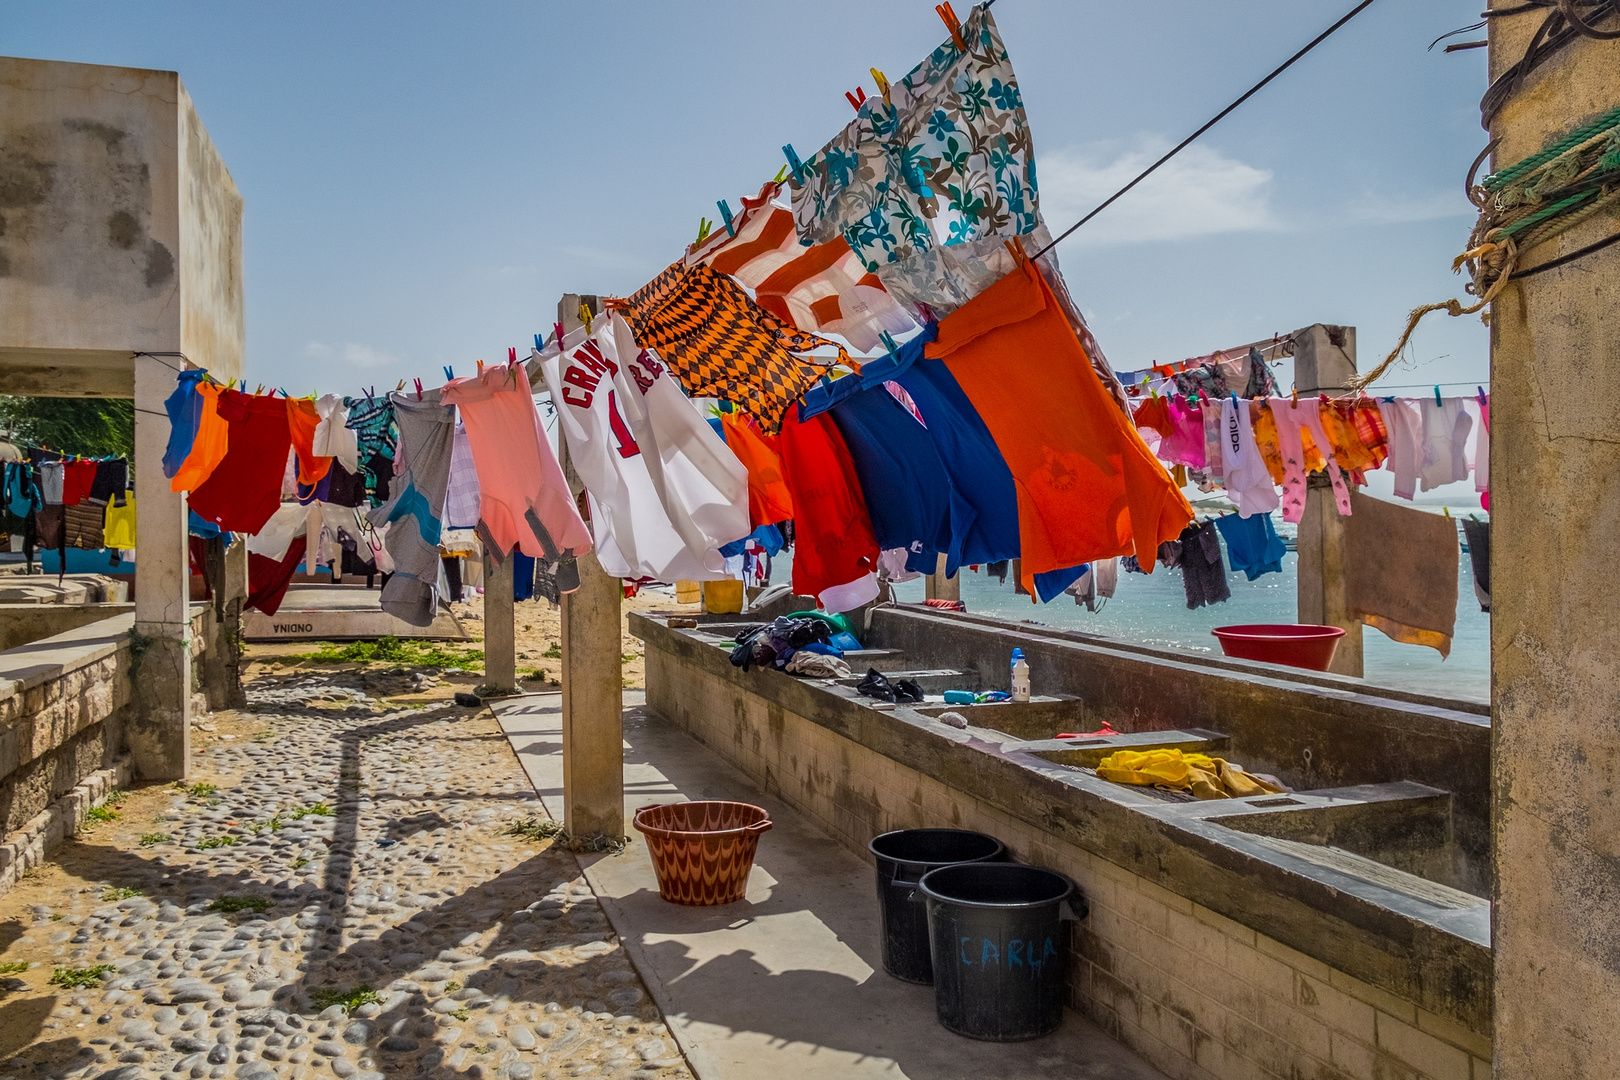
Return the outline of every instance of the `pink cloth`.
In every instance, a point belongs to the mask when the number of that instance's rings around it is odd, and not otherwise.
[[[1168,414],[1175,431],[1163,439],[1158,449],[1158,455],[1162,460],[1198,469],[1204,469],[1207,463],[1203,413],[1202,409],[1189,403],[1186,398],[1178,394],[1168,401]]]
[[[476,467],[480,493],[480,538],[503,556],[516,547],[525,554],[552,563],[565,554],[579,555],[592,549],[592,538],[577,510],[534,405],[525,367],[499,365],[486,368],[480,375],[454,380],[443,388],[441,401],[459,406]]]
[[[1350,516],[1352,512],[1348,489],[1321,421],[1319,400],[1313,399],[1302,403],[1283,398],[1273,398],[1270,403],[1278,431],[1279,449],[1283,460],[1285,475],[1283,484],[1282,507],[1284,521],[1296,523],[1302,520],[1306,498],[1306,478],[1301,430],[1308,430],[1317,449],[1324,458],[1340,515]]]

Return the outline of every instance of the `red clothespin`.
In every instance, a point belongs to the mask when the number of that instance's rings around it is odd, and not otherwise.
[[[558,350],[561,352],[564,348],[564,341],[566,334],[565,328],[563,322],[556,322],[554,325],[554,333]]]
[[[515,366],[518,362],[516,347],[509,347],[508,352],[508,366]]]
[[[946,26],[957,49],[965,53],[968,51],[966,42],[961,33],[960,22],[951,6],[950,1],[935,6],[935,10]]]
[[[861,106],[866,100],[866,95],[863,87],[857,87],[854,93],[845,91],[845,96],[852,107],[858,112]]]
[[[417,399],[419,402],[423,400],[423,386],[420,378],[416,378],[414,381]]]

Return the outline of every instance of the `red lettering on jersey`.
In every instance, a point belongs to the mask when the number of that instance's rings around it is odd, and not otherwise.
[[[563,381],[567,383],[572,383],[588,393],[594,392],[600,380],[582,369],[571,364],[564,372]]]
[[[649,349],[642,349],[638,357],[638,361],[655,380],[665,370],[660,363],[656,352]]]
[[[568,404],[578,408],[589,409],[593,400],[593,395],[588,391],[584,393],[582,400],[575,400],[569,396],[572,387],[564,387],[562,394],[564,401]]]
[[[587,340],[573,355],[573,359],[577,360],[599,376],[605,376],[610,373],[617,374],[618,368],[612,361],[607,359],[594,342]]]
[[[615,392],[610,390],[608,396],[610,426],[618,444],[617,450],[622,458],[630,458],[641,453],[640,449],[627,425],[621,417],[617,406]]]

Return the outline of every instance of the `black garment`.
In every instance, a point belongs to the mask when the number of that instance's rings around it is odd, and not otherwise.
[[[334,505],[355,508],[365,505],[366,500],[365,479],[363,474],[349,473],[339,462],[333,460],[327,479],[328,486],[325,501]]]
[[[1188,608],[1192,609],[1228,600],[1231,595],[1218,534],[1213,521],[1206,521],[1202,525],[1190,524],[1179,537],[1180,562]]]
[[[856,687],[861,695],[891,702],[922,702],[923,693],[919,685],[914,680],[900,679],[892,682],[875,669],[870,669]]]
[[[987,576],[993,576],[998,578],[999,583],[1005,584],[1009,567],[1009,560],[1003,560],[986,564],[986,570]]]
[[[361,463],[363,480],[367,495],[373,507],[382,506],[390,497],[390,481],[393,476],[394,463],[392,458],[381,454],[375,454]]]
[[[342,575],[366,576],[367,588],[372,588],[377,569],[373,562],[365,561],[358,553],[358,549],[343,544],[340,571]],[[340,534],[340,544],[342,541],[342,534]]]
[[[463,598],[463,590],[461,570],[462,558],[442,555],[441,559],[449,588],[449,601],[454,602],[461,602]]]
[[[96,474],[88,498],[104,504],[112,500],[113,496],[125,492],[129,486],[128,463],[126,458],[115,458],[98,461],[96,465]]]
[[[1490,547],[1490,521],[1480,521],[1469,518],[1462,520],[1462,526],[1468,545],[1476,597],[1483,612],[1491,612]]]
[[[39,547],[46,550],[63,548],[64,526],[64,507],[58,504],[41,506],[32,515],[36,523],[35,528],[36,536]]]

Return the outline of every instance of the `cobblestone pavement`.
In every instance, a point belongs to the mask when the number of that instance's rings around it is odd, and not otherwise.
[[[397,708],[367,695],[360,673],[338,670],[263,677],[249,683],[247,712],[212,714],[196,738],[192,787],[152,786],[110,800],[116,818],[95,825],[0,901],[0,1077],[146,1078],[465,1077],[513,1080],[579,1076],[661,1080],[691,1076],[570,854],[505,830],[544,811],[490,713],[437,702]]]

